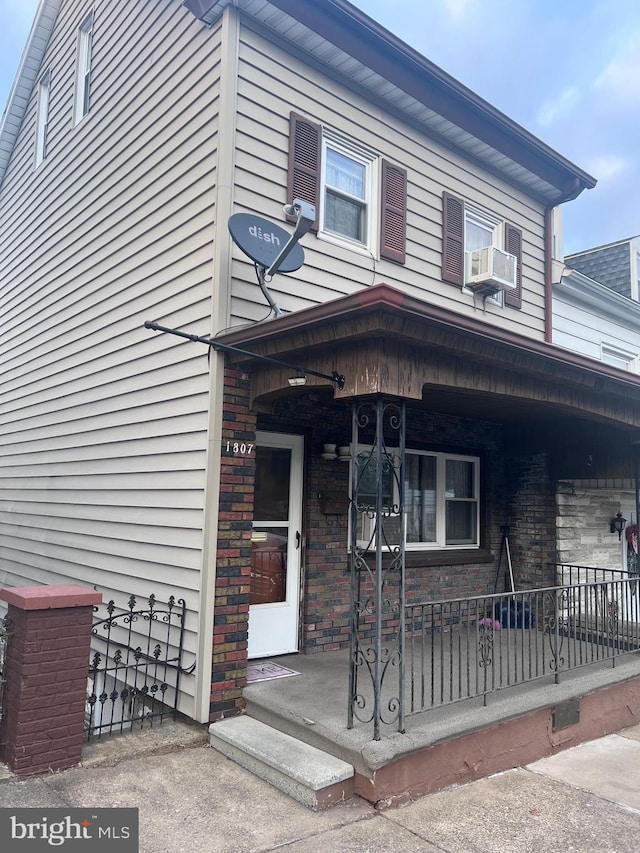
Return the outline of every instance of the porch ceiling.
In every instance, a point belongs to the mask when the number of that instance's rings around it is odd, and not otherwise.
[[[268,410],[278,398],[297,392],[289,387],[290,370],[260,360],[263,355],[329,375],[335,370],[345,376],[345,387],[333,391],[336,400],[380,393],[419,401],[434,411],[505,423],[559,422],[579,418],[621,427],[633,438],[640,427],[640,377],[546,343],[518,335],[479,319],[465,317],[419,300],[383,283],[338,299],[274,319],[233,330],[216,338],[220,343],[248,349],[257,357],[231,354],[230,361],[252,372],[252,405]],[[306,389],[315,386],[332,387],[330,381],[308,375]]]

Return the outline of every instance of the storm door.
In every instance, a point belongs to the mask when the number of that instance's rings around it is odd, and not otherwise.
[[[251,659],[298,651],[300,596],[303,437],[278,433],[258,432],[256,443],[256,472],[252,542],[251,586],[249,620],[248,655]]]

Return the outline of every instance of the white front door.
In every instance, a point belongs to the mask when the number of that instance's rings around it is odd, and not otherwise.
[[[256,472],[252,550],[251,589],[248,634],[248,657],[255,658],[297,652],[300,600],[300,577],[303,437],[279,433],[258,432],[256,438]]]

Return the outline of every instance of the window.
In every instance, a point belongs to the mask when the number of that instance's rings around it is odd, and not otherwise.
[[[317,212],[317,220],[312,229],[327,239],[336,241],[377,254],[381,257],[399,263],[405,263],[407,175],[405,170],[390,163],[352,140],[329,131],[301,116],[292,112],[290,119],[289,178],[287,193],[287,202],[299,198],[314,204]]]
[[[407,450],[405,454],[405,475],[406,550],[479,548],[479,487],[480,465],[478,457],[414,450]],[[389,469],[383,473],[382,490],[385,535],[397,543],[401,534],[402,524],[397,512],[398,504],[397,492],[399,457],[394,451],[388,451]],[[358,491],[359,507],[376,507],[376,485],[374,468],[366,464],[369,454],[364,451],[359,453],[358,458],[362,473]],[[365,514],[360,514],[357,538],[364,548],[371,544],[372,519]]]
[[[90,96],[91,60],[93,28],[93,11],[85,19],[79,28],[77,62],[76,92],[75,101],[75,124],[79,123],[89,112]]]
[[[629,371],[634,369],[635,359],[634,355],[609,345],[601,344],[601,359],[603,363]]]
[[[374,181],[376,163],[374,156],[350,147],[347,143],[323,136],[322,167],[322,189],[320,219],[320,231],[327,234],[351,240],[371,249],[374,237],[370,224],[372,218],[370,214],[372,186]]]
[[[514,226],[501,220],[488,212],[483,211],[446,192],[443,195],[443,229],[442,280],[464,288],[465,268],[465,252],[489,246],[495,246],[515,256],[517,260],[517,271],[516,288],[499,295],[505,305],[516,308],[522,308],[522,231]]]
[[[51,72],[49,68],[41,78],[38,87],[38,100],[37,115],[36,136],[35,163],[36,167],[40,165],[47,156],[48,130],[49,104],[50,98]]]

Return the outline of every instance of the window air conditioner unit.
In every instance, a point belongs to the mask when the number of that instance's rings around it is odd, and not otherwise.
[[[494,247],[484,247],[484,248],[472,251],[466,253],[466,266],[465,287],[482,296],[491,296],[500,291],[509,291],[516,288],[517,263],[517,257]]]

